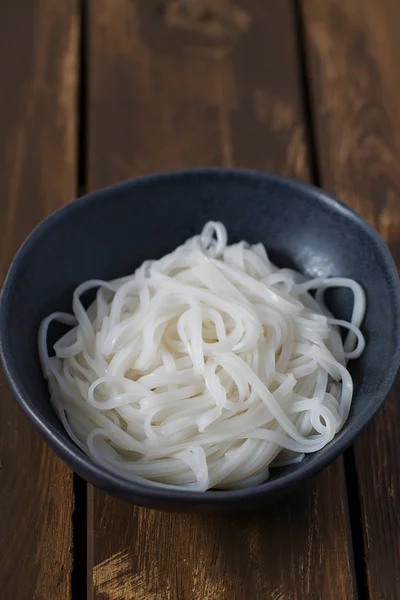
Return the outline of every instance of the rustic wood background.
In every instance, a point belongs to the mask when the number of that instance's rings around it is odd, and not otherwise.
[[[50,212],[86,191],[149,172],[200,165],[236,165],[284,173],[318,184],[356,208],[379,229],[400,262],[400,0],[109,0],[1,0],[0,5],[0,134],[0,274],[3,278],[14,253],[30,230]],[[0,380],[0,597],[9,600],[267,600],[396,600],[400,598],[400,417],[397,387],[374,422],[348,452],[296,494],[255,514],[213,518],[157,513],[119,502],[81,481],[48,449],[19,410],[2,376]]]

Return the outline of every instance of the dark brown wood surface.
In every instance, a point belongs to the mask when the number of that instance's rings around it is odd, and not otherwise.
[[[270,170],[317,182],[362,213],[381,231],[400,266],[400,35],[400,2],[396,0],[67,0],[3,0],[0,4],[0,191],[0,276],[2,280],[15,251],[32,228],[51,211],[73,199],[78,189],[93,189],[145,173],[199,165],[235,165]],[[89,486],[86,500],[85,486],[46,446],[15,403],[1,373],[0,384],[0,598],[10,600],[286,600],[398,600],[400,596],[400,416],[398,384],[382,411],[345,456],[293,495],[256,513],[221,517],[163,514],[127,505]]]
[[[93,189],[130,177],[154,171],[198,165],[237,165],[277,171],[308,179],[309,175],[304,113],[301,100],[301,77],[292,1],[265,0],[198,2],[181,1],[155,2],[147,0],[91,0],[88,16],[88,129],[89,133],[88,162],[89,189]],[[89,573],[90,596],[98,600],[202,600],[271,599],[278,600],[330,598],[347,600],[355,597],[343,467],[341,459],[297,494],[256,514],[221,518],[163,514],[129,506],[93,489],[89,495],[89,559],[94,573]]]
[[[309,62],[313,87],[313,107],[322,185],[360,212],[380,230],[400,266],[400,113],[399,102],[400,80],[400,3],[396,0],[377,2],[373,0],[304,0],[303,5]],[[362,510],[358,517],[362,521],[367,582],[371,599],[394,600],[400,598],[400,424],[399,385],[397,385],[380,413],[355,444],[355,458]]]
[[[15,251],[34,226],[48,213],[74,197],[76,180],[76,133],[75,102],[79,24],[75,2],[54,2],[50,0],[4,0],[0,5],[0,80],[2,84],[0,96],[0,275],[2,280]],[[0,391],[0,597],[6,600],[69,600],[71,592],[71,555],[72,473],[47,447],[17,406],[1,373]]]

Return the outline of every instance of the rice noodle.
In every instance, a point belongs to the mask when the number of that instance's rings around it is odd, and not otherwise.
[[[108,282],[94,279],[83,283],[73,293],[73,314],[55,313],[43,320],[39,333],[39,355],[55,410],[72,440],[98,464],[130,480],[147,481],[148,485],[179,486],[189,490],[230,489],[260,484],[268,479],[270,467],[295,463],[329,443],[345,423],[351,406],[354,385],[345,363],[361,355],[366,344],[360,329],[365,310],[365,296],[360,284],[345,278],[319,278],[309,281],[291,269],[279,269],[271,263],[262,244],[251,246],[244,242],[227,246],[227,231],[222,223],[208,222],[201,233],[159,260],[144,262],[132,276]],[[355,296],[351,321],[335,320],[324,305],[324,291],[333,287],[347,287]],[[53,357],[48,353],[47,336],[52,320],[71,326],[70,331],[55,343]],[[86,311],[81,300],[82,293],[97,287],[96,298]],[[348,329],[344,345],[337,327]]]

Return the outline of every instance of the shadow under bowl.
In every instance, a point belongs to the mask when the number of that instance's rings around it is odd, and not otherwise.
[[[15,257],[3,286],[0,303],[0,351],[8,381],[18,402],[44,438],[72,469],[89,482],[124,500],[153,508],[167,510],[225,511],[231,509],[248,508],[277,498],[330,463],[351,444],[379,409],[392,387],[400,360],[400,309],[398,275],[389,251],[378,233],[360,216],[331,196],[312,186],[281,176],[244,170],[217,168],[203,168],[148,176],[100,190],[75,201],[50,216],[33,231]],[[72,292],[78,284],[90,278],[111,279],[131,273],[146,259],[160,257],[199,231],[208,220],[221,220],[228,229],[229,243],[245,239],[251,243],[264,242],[272,260],[280,266],[292,266],[309,277],[338,276],[353,278],[363,286],[367,297],[367,312],[362,328],[368,344],[361,358],[349,364],[355,387],[352,408],[347,423],[334,440],[321,450],[308,456],[298,464],[271,471],[271,477],[265,484],[245,490],[195,492],[158,488],[131,482],[97,465],[71,441],[50,405],[47,385],[42,376],[37,351],[38,328],[42,319],[54,311],[71,311]],[[349,318],[353,297],[345,290],[339,290],[328,295],[331,308],[337,318]]]

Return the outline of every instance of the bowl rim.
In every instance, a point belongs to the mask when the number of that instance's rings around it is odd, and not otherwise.
[[[221,167],[197,167],[156,173],[128,180],[93,191],[54,211],[35,227],[22,244],[12,261],[4,281],[0,295],[0,355],[7,381],[18,403],[42,436],[68,465],[89,480],[112,493],[121,494],[127,499],[134,498],[137,502],[150,500],[172,504],[177,501],[182,505],[226,504],[238,505],[247,500],[277,496],[319,472],[340,455],[358,436],[379,410],[393,386],[400,362],[400,285],[396,267],[385,241],[366,219],[334,196],[311,184],[283,175],[250,169]],[[361,414],[349,429],[345,429],[339,438],[335,437],[327,446],[316,453],[322,455],[315,460],[300,463],[296,470],[281,474],[278,478],[253,487],[231,490],[209,490],[204,492],[184,490],[177,487],[166,488],[148,485],[145,479],[141,482],[133,482],[97,464],[87,456],[68,438],[61,435],[55,426],[44,421],[25,392],[18,370],[10,361],[7,354],[6,324],[7,308],[15,276],[24,257],[49,229],[57,225],[65,216],[101,199],[111,201],[115,192],[186,177],[196,178],[209,176],[234,178],[263,182],[283,184],[295,190],[300,190],[323,207],[339,213],[362,229],[376,246],[388,277],[388,285],[391,289],[391,297],[395,310],[396,321],[394,325],[397,331],[391,361],[388,366],[387,375],[377,395],[375,404],[368,413]]]

